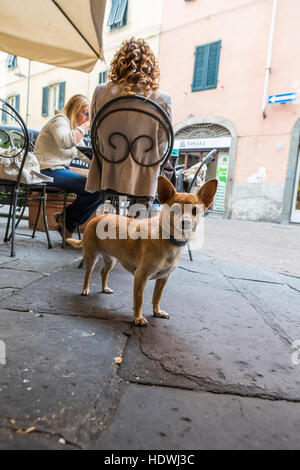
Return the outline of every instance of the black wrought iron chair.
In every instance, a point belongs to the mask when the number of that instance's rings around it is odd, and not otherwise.
[[[174,141],[174,135],[172,126],[169,116],[161,106],[156,102],[143,96],[137,95],[124,95],[113,99],[108,102],[98,111],[93,120],[91,132],[91,140],[94,156],[96,160],[101,179],[103,162],[116,166],[120,165],[127,159],[131,157],[138,166],[146,168],[154,167],[159,165],[159,173],[162,174],[164,168],[171,154]],[[154,161],[149,161],[147,153],[153,149],[155,142],[153,135],[139,135],[139,128],[136,129],[134,135],[126,135],[117,128],[107,136],[103,134],[101,127],[107,118],[118,112],[120,123],[125,113],[130,111],[140,113],[157,123],[156,127],[159,133],[164,136],[165,146],[159,152],[158,158]],[[120,202],[125,195],[129,203],[128,210],[132,204],[139,203],[146,205],[147,209],[147,216],[151,215],[151,208],[153,201],[153,197],[124,193],[120,192],[115,188],[105,188],[103,192],[104,201],[109,199],[116,209],[116,213],[120,213],[121,206]],[[114,156],[107,154],[105,155],[103,151],[103,141],[105,138],[109,148],[113,152],[119,150],[116,146],[116,138],[117,136],[123,140],[123,148],[119,148],[123,155]],[[143,138],[144,146],[143,152],[137,154],[136,150],[137,142]]]
[[[186,182],[187,189],[186,190],[187,193],[190,193],[194,185],[197,180],[199,174],[204,164],[208,166],[214,159],[217,153],[217,149],[213,149],[204,157],[196,172],[195,173],[193,178],[191,182]],[[187,245],[190,259],[190,261],[193,261],[192,254],[192,252],[189,244]],[[183,187],[184,185],[185,181],[184,183],[183,181]]]
[[[22,181],[23,171],[30,146],[30,141],[27,128],[20,114],[7,102],[0,98],[0,112],[5,113],[12,118],[20,129],[20,135],[24,137],[21,140],[20,148],[16,149],[13,155],[9,157],[0,150],[0,156],[7,158],[15,158],[19,155],[22,155],[21,163],[16,180],[0,179],[0,193],[8,198],[9,202],[9,211],[4,239],[5,243],[11,241],[11,257],[15,256],[15,243],[16,229],[24,214],[28,199],[38,199],[43,207],[43,220],[48,244],[48,248],[52,248],[51,242],[48,229],[45,207],[45,193],[46,183],[27,184]],[[22,210],[16,223],[17,205],[22,200]],[[12,148],[12,141],[10,141],[7,146]],[[23,234],[22,235],[34,237],[35,229],[33,235]],[[33,190],[35,195],[30,194]]]

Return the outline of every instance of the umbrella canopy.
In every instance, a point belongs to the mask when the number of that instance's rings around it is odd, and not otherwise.
[[[22,57],[56,66],[70,68],[88,72],[92,70],[98,59],[103,59],[102,38],[102,29],[106,0],[0,0],[0,50]]]

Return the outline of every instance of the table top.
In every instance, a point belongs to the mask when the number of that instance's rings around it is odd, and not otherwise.
[[[92,147],[84,146],[76,146],[76,148],[88,158],[91,160],[93,155],[93,152]]]

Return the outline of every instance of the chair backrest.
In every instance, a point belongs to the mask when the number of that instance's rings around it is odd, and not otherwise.
[[[112,165],[116,165],[121,163],[131,156],[135,163],[143,167],[152,167],[159,164],[161,173],[168,160],[172,151],[174,140],[173,128],[168,115],[158,103],[144,96],[138,95],[124,95],[113,99],[106,103],[97,113],[93,120],[91,132],[91,141],[94,155],[97,161],[99,170],[101,174],[101,162],[104,160]],[[145,115],[152,123],[151,129],[156,128],[166,144],[160,148],[156,160],[147,159],[154,147],[156,135],[140,134],[138,126],[128,135],[122,132],[119,132],[117,127],[106,136],[100,130],[105,127],[104,121],[108,118],[118,113],[118,119],[121,121],[125,112],[138,113],[142,114],[141,119],[145,119]],[[115,155],[107,154],[105,155],[100,140],[106,139],[106,151],[110,150]],[[120,147],[120,155],[117,147],[120,143],[120,139],[123,141]],[[143,150],[141,153],[141,142],[143,142]],[[157,126],[152,126],[154,121]]]
[[[22,174],[26,159],[29,150],[30,142],[28,131],[26,126],[22,118],[18,112],[8,103],[4,100],[0,98],[0,111],[1,115],[6,114],[12,119],[14,124],[20,129],[17,133],[23,138],[20,141],[20,145],[16,152],[11,156],[1,153],[1,147],[0,150],[0,156],[7,158],[14,158],[23,152],[22,160],[17,180],[17,184],[19,184],[22,178]],[[12,141],[10,138],[10,145],[14,143]],[[8,142],[5,143],[8,144]]]

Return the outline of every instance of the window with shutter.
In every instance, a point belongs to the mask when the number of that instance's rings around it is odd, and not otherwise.
[[[2,123],[6,123],[7,122],[7,118],[6,107],[3,103],[2,108]]]
[[[12,54],[8,54],[7,56],[6,63],[8,69],[11,70],[15,69],[17,66],[17,56],[16,56]]]
[[[100,72],[99,75],[99,84],[105,83],[106,82],[106,78],[108,71],[102,71],[104,72]]]
[[[19,95],[15,95],[15,108],[18,113],[20,109],[20,95],[18,94]]]
[[[110,13],[109,16],[107,24],[110,28],[110,30],[114,30],[122,27],[126,25],[127,23],[128,0],[112,0]]]
[[[47,86],[48,87],[43,87],[42,94],[42,116],[48,116],[49,112],[48,106],[49,104],[49,87]]]
[[[198,91],[203,90],[212,89],[217,87],[219,63],[220,53],[221,41],[217,41],[206,45],[196,47],[195,55],[194,74],[192,87],[192,91]]]
[[[20,95],[18,94],[14,95],[12,95],[6,98],[7,103],[18,112],[19,112],[20,102]],[[13,116],[5,112],[6,116],[3,114],[2,119],[3,122],[13,123],[15,121]],[[3,119],[5,117],[5,121],[4,122]]]
[[[65,102],[65,88],[66,82],[61,82],[59,85],[59,89],[58,106],[58,110],[62,110],[64,108]]]

